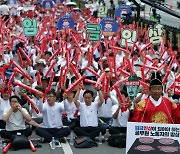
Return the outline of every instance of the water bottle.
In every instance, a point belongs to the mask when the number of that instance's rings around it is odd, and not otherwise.
[[[3,149],[6,148],[7,144],[5,141],[2,145],[3,145]]]
[[[54,137],[52,137],[51,145],[51,149],[55,149],[56,147],[56,145]]]
[[[100,131],[99,136],[99,144],[102,144],[103,136],[102,138],[102,133]]]
[[[74,135],[72,131],[70,135],[70,139],[69,143],[70,145],[74,145]]]

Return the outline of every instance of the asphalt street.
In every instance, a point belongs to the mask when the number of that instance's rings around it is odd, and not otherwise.
[[[59,147],[54,150],[51,149],[49,144],[47,143],[41,143],[39,144],[43,147],[39,148],[35,148],[38,150],[34,153],[41,154],[125,154],[125,149],[122,149],[114,147],[109,146],[107,142],[106,142],[102,144],[98,144],[98,147],[87,148],[79,149],[75,148],[74,146],[70,146],[68,142],[67,140],[67,142],[60,145],[63,147]],[[8,152],[8,154],[30,154],[33,152],[29,149],[22,149],[15,151],[12,149],[11,148]],[[35,135],[35,133],[33,133],[33,135],[28,138],[33,139],[39,138],[39,137]],[[105,138],[107,138],[108,134],[109,133],[106,133]]]

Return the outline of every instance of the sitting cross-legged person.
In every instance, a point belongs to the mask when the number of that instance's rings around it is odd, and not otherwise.
[[[129,109],[130,105],[128,103],[124,106],[122,106],[122,104],[118,98],[119,103],[115,105],[113,105],[112,109],[111,109],[113,117],[113,120],[112,125],[109,129],[109,132],[111,135],[116,134],[124,134],[126,138],[127,127],[127,123],[129,118]],[[124,105],[126,101],[126,100],[128,97],[128,95],[126,91],[122,90],[121,91],[122,96]]]
[[[6,127],[4,131],[3,129],[1,132],[1,137],[7,139],[12,139],[13,136],[18,134],[18,133],[27,137],[28,137],[32,134],[32,130],[30,128],[26,128],[25,121],[29,122],[31,121],[31,117],[28,113],[26,109],[21,107],[21,105],[19,103],[20,100],[18,96],[14,95],[9,98],[10,102],[10,108],[6,108],[4,111],[3,115],[3,119],[6,123]]]
[[[106,132],[106,130],[107,129],[98,127],[98,115],[97,117],[98,107],[99,107],[103,104],[104,100],[100,87],[98,91],[99,98],[100,99],[95,102],[93,102],[93,91],[89,90],[86,90],[83,94],[84,102],[81,102],[78,100],[81,87],[80,85],[79,88],[75,96],[74,101],[74,102],[80,113],[80,127],[76,127],[74,130],[74,133],[78,136],[87,136],[91,138],[93,140],[95,140],[95,137],[99,136],[100,132],[101,132],[103,136]]]
[[[45,139],[44,142],[49,142],[52,140],[52,136],[53,137],[61,142],[65,142],[64,136],[65,137],[69,135],[71,131],[69,127],[63,128],[62,119],[62,113],[64,110],[64,104],[56,102],[56,94],[54,90],[49,90],[51,91],[47,92],[47,102],[43,103],[40,103],[37,105],[40,111],[43,115],[43,120],[42,127],[36,128],[35,130],[36,134]]]

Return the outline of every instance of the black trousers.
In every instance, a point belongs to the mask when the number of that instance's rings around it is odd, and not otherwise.
[[[77,125],[78,121],[77,119],[70,119],[71,121],[68,120],[66,116],[65,118],[62,119],[63,125],[64,126],[69,126],[71,130],[74,130],[75,127],[78,127],[78,123]]]
[[[5,129],[6,125],[6,124],[7,123],[2,120],[0,120],[0,129]]]
[[[114,134],[118,134],[122,133],[126,134],[127,130],[127,127],[111,127],[109,128],[109,132],[112,136]]]
[[[53,136],[56,140],[61,140],[62,138],[67,136],[71,133],[71,129],[68,127],[64,128],[36,128],[35,131],[38,136],[42,137],[48,142],[50,142],[52,139]]]
[[[1,137],[7,139],[11,139],[13,135],[17,135],[17,133],[22,133],[20,134],[27,136],[25,137],[29,137],[32,133],[32,129],[31,128],[27,128],[23,130],[20,130],[10,131],[2,130],[1,133]]]
[[[107,129],[98,127],[94,127],[88,126],[90,127],[77,127],[74,129],[74,133],[78,136],[87,136],[94,140],[95,140],[95,137],[99,136],[99,134],[101,131],[103,136],[106,132],[106,130]]]

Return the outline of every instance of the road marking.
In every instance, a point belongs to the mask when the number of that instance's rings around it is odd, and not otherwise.
[[[72,150],[67,140],[66,139],[66,143],[61,143],[62,148],[64,152],[64,154],[73,154]]]

